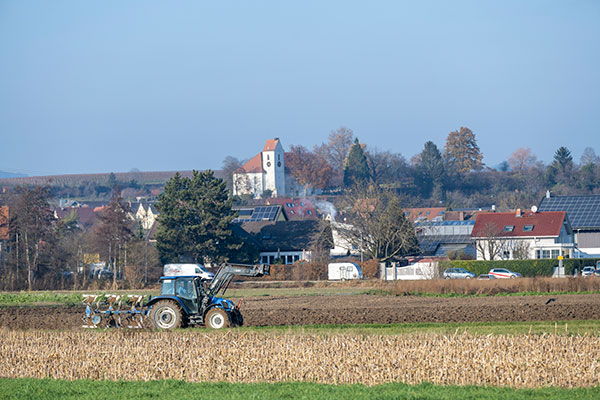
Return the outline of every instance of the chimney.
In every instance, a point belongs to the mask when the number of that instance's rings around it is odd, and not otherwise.
[[[548,200],[551,196],[551,194],[549,190],[547,190],[546,193],[546,197]]]
[[[514,215],[518,218],[522,216],[522,213],[520,208],[519,207],[516,211],[516,215]]]

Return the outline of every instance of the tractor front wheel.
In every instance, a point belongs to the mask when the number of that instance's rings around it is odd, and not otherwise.
[[[214,329],[219,329],[226,328],[230,326],[230,322],[229,317],[226,311],[219,307],[215,307],[208,311],[205,318],[205,324],[207,328]]]
[[[174,302],[166,300],[168,301],[160,301],[153,305],[150,313],[150,317],[154,325],[158,329],[171,329],[180,328],[182,325],[182,317],[180,308]]]

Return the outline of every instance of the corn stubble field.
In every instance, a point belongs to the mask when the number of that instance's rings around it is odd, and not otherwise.
[[[548,386],[569,388],[597,386],[600,382],[600,338],[592,336],[571,336],[562,334],[540,335],[498,335],[478,336],[463,332],[452,335],[432,334],[388,335],[263,333],[248,331],[203,332],[193,331],[160,332],[148,331],[17,331],[0,329],[2,340],[0,344],[0,376],[10,378],[52,378],[70,380],[80,379],[141,381],[171,379],[193,382],[221,381],[238,383],[299,381],[334,384],[358,383],[368,385],[398,382],[413,384],[424,382],[447,385],[487,385],[529,388]]]

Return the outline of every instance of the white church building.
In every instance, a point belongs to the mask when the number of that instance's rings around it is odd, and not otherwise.
[[[267,140],[262,151],[246,162],[243,166],[233,173],[233,195],[252,195],[256,198],[261,197],[265,191],[270,190],[272,197],[278,197],[297,196],[303,193],[303,189],[290,174],[286,172],[285,163],[285,153],[279,138]]]

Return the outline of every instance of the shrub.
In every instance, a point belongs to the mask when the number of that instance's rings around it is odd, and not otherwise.
[[[492,268],[506,268],[514,272],[518,272],[527,277],[552,276],[554,269],[560,263],[555,259],[531,259],[529,260],[496,260],[492,261],[480,260],[462,260],[442,261],[440,264],[442,269],[459,267],[464,268],[479,275],[488,273]],[[563,264],[566,274],[572,274],[575,268],[581,269],[587,265],[596,265],[597,258],[590,259],[564,259]]]

